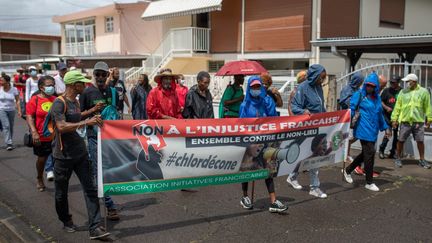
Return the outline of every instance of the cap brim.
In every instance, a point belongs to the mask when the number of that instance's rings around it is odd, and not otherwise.
[[[369,85],[375,87],[377,86],[373,83],[369,82],[367,82],[366,85]]]
[[[410,80],[407,78],[402,78],[401,80],[405,82]]]
[[[255,80],[251,82],[250,86],[252,86],[257,85],[257,84],[261,86],[261,82],[259,80]]]

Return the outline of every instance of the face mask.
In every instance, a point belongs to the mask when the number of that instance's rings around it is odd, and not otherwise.
[[[44,93],[48,95],[53,95],[55,91],[55,88],[52,86],[48,86],[50,87],[45,87],[44,89]]]
[[[37,71],[36,70],[32,70],[30,73],[31,76],[36,76],[37,75]]]
[[[186,82],[186,80],[180,80],[180,84],[184,86]]]
[[[251,88],[250,92],[251,96],[257,98],[255,97],[259,97],[261,93],[261,89],[256,90],[252,90]]]

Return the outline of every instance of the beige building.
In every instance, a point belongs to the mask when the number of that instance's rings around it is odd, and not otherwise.
[[[111,66],[122,66],[127,67],[142,66],[142,61],[157,48],[162,38],[162,21],[157,21],[147,22],[139,18],[148,6],[148,2],[124,3],[123,4],[115,3],[105,6],[59,16],[53,17],[53,22],[61,24],[61,51],[62,55],[75,57],[80,59],[84,62],[87,60],[105,59]],[[90,65],[95,61],[88,61]]]

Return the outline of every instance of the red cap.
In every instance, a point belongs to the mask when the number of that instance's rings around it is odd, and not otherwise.
[[[376,87],[376,84],[372,82],[367,82],[366,85],[370,85]]]

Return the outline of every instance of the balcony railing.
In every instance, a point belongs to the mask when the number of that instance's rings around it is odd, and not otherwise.
[[[185,28],[180,28],[172,29],[168,32],[155,52],[151,54],[148,58],[145,63],[145,70],[150,74],[149,77],[153,77],[157,71],[169,57],[173,54],[190,54],[199,52],[204,53],[208,53],[209,49],[210,29],[206,28],[189,27]]]
[[[87,41],[89,42],[70,43],[66,43],[65,48],[65,53],[66,55],[77,56],[91,56],[95,54],[96,54],[95,45],[96,44],[92,41]]]
[[[1,58],[0,61],[10,61],[27,60],[40,58],[39,55],[21,54],[1,54]]]

